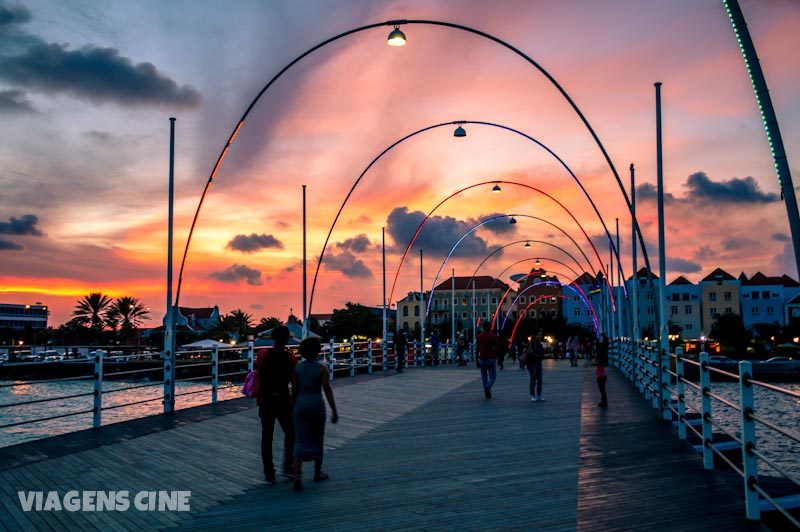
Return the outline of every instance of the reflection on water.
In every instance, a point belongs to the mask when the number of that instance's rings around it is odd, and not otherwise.
[[[790,432],[800,435],[800,399],[766,389],[758,386],[754,386],[754,403],[756,415]],[[762,454],[800,481],[800,463],[797,459],[800,454],[800,444],[757,422],[756,431],[757,447]],[[730,433],[740,437],[741,416],[740,412],[729,407],[718,401],[712,400],[712,417]],[[719,383],[713,382],[711,392],[739,405],[739,383]],[[700,392],[687,385],[686,392],[687,409],[695,411],[700,409]],[[759,460],[760,472],[772,476],[781,476],[773,469]],[[779,386],[800,393],[800,384],[781,384]],[[718,428],[714,428],[714,432],[721,432]]]
[[[80,380],[55,383],[39,383],[0,388],[0,425],[76,412],[87,411],[93,409],[93,380]],[[163,385],[161,381],[155,381],[146,387],[114,392],[132,386],[140,386],[148,381],[104,381],[103,386],[103,408],[152,399],[148,402],[106,410],[102,414],[103,425],[144,417],[162,412]],[[92,427],[93,416],[91,412],[62,418],[0,429],[0,447],[80,430]],[[176,410],[211,403],[211,382],[177,382],[176,387]],[[223,400],[241,397],[240,384],[219,381],[218,400]],[[12,407],[2,407],[4,405],[72,395],[82,396]],[[0,385],[12,384],[14,381],[0,381]]]

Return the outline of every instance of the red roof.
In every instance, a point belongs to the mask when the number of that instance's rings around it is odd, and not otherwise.
[[[641,267],[637,272],[636,277],[640,279],[644,278],[645,280],[648,276],[648,271],[646,267]],[[660,278],[654,273],[652,273],[652,280],[656,280]],[[633,276],[627,279],[632,281]]]
[[[179,307],[180,314],[185,317],[188,317],[194,315],[196,319],[208,319],[213,316],[214,308],[201,308]]]
[[[702,282],[710,282],[727,280],[728,281],[735,281],[736,279],[732,275],[725,271],[720,268],[716,268],[716,269],[709,274],[709,275],[702,279]]]
[[[455,276],[455,290],[461,290],[472,289],[473,285],[472,282],[474,279],[475,290],[494,288],[502,290],[506,290],[510,287],[501,280],[488,276],[463,277]],[[434,288],[435,291],[444,290],[450,290],[452,286],[452,277],[442,282]]]
[[[745,279],[742,284],[746,286],[773,286],[796,287],[800,286],[800,284],[785,274],[780,277],[769,277],[760,272],[755,273],[749,280]]]

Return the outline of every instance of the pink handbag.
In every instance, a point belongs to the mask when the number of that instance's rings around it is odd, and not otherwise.
[[[250,398],[258,398],[259,380],[258,370],[255,369],[250,371],[247,375],[243,385],[241,389],[241,393],[246,396]]]

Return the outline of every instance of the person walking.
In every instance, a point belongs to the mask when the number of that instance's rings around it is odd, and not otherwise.
[[[302,464],[306,461],[314,460],[314,483],[329,479],[328,473],[322,472],[324,434],[326,419],[326,410],[322,395],[323,391],[331,410],[331,422],[335,424],[338,420],[338,413],[329,379],[329,369],[323,364],[318,364],[317,359],[321,349],[319,338],[307,338],[300,343],[300,352],[303,360],[296,367],[293,374],[293,395],[294,403],[293,416],[296,432],[296,438],[293,450],[294,460],[294,490],[302,490]]]
[[[394,340],[394,348],[397,367],[396,369],[397,373],[402,373],[406,355],[407,345],[407,338],[404,331],[401,330],[395,335]]]
[[[478,335],[476,340],[482,381],[484,389],[485,399],[491,399],[491,388],[496,380],[497,370],[497,336],[491,332],[491,325],[487,320],[483,324],[483,331]]]
[[[463,334],[459,333],[458,335],[456,349],[457,357],[459,366],[465,366],[467,363],[464,357],[464,353],[466,348],[466,343],[464,339]]]
[[[567,341],[567,350],[569,357],[570,363],[572,367],[577,367],[577,360],[579,345],[579,341],[577,336],[570,336]]]
[[[606,366],[598,362],[596,369],[596,379],[599,391],[600,391],[601,397],[600,403],[598,403],[598,407],[606,408],[608,405],[606,390],[607,377],[606,372]]]
[[[542,364],[544,357],[544,350],[541,343],[541,339],[538,335],[527,347],[527,352],[526,365],[530,376],[529,389],[532,402],[544,401],[542,394],[542,389],[543,371]]]
[[[257,353],[256,364],[259,379],[258,398],[259,415],[262,427],[261,452],[265,478],[268,485],[274,485],[276,481],[273,459],[273,435],[276,419],[284,434],[283,474],[292,477],[292,458],[295,441],[295,435],[292,417],[292,402],[289,387],[296,362],[296,358],[285,349],[289,338],[289,329],[281,324],[273,329],[271,335],[274,345],[271,349],[262,349]]]
[[[439,337],[438,330],[435,329],[432,334],[430,339],[431,345],[431,365],[434,366],[438,365],[439,359],[439,353],[440,341]]]

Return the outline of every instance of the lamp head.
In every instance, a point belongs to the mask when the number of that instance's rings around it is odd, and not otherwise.
[[[525,246],[523,247],[527,248],[530,248],[531,246],[530,242],[526,242]]]
[[[509,223],[512,224],[512,225],[517,223],[516,219],[513,217],[511,217]]]
[[[461,138],[462,137],[466,137],[467,135],[466,131],[465,130],[462,126],[463,125],[458,125],[454,132],[453,136]]]
[[[388,36],[387,40],[387,44],[390,46],[397,47],[404,46],[407,40],[405,35],[396,25]]]
[[[492,189],[492,193],[500,193],[502,189],[501,188],[499,185],[500,184],[495,184]]]
[[[541,263],[540,259],[537,258],[535,262],[535,266],[538,267],[542,264]]]

